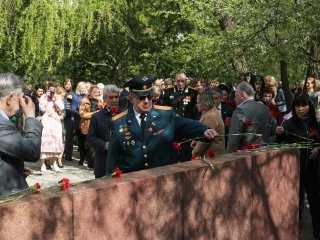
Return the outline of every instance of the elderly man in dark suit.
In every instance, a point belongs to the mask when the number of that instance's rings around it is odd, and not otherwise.
[[[24,161],[34,162],[40,159],[40,150],[42,129],[42,125],[35,117],[35,106],[30,97],[24,95],[23,90],[27,89],[21,78],[13,74],[0,74],[0,196],[8,195],[23,190],[28,189],[28,185],[25,179],[32,171],[29,169],[24,167]],[[18,112],[20,107],[25,117],[25,123],[22,135],[14,124],[8,119]]]
[[[113,118],[109,148],[107,162],[107,173],[111,173],[118,166],[124,173],[129,172],[172,164],[178,162],[178,152],[173,146],[174,139],[201,137],[211,139],[218,134],[214,129],[208,129],[208,127],[195,120],[184,118],[176,114],[175,110],[168,106],[160,106],[152,104],[152,84],[156,77],[151,75],[144,75],[133,78],[128,84],[130,93],[129,98],[133,106],[126,111],[119,114]]]
[[[272,122],[271,116],[268,108],[264,105],[259,103],[254,100],[254,95],[255,93],[253,88],[248,82],[242,82],[237,85],[235,93],[235,99],[237,106],[232,115],[231,124],[229,130],[229,134],[228,143],[227,147],[226,152],[230,153],[236,150],[241,149],[249,143],[268,143],[270,135],[271,130]],[[233,134],[243,134],[241,135],[231,135]]]
[[[199,120],[201,115],[198,111],[196,107],[197,95],[197,90],[187,86],[187,78],[186,73],[180,72],[175,75],[175,85],[172,87],[165,90],[162,99],[163,100],[161,105],[167,106],[171,106],[176,112],[176,113],[182,117]],[[191,159],[192,153],[191,155],[192,149],[189,143],[185,143],[187,144],[183,144],[183,147],[179,157],[180,161],[187,161]]]
[[[105,108],[94,114],[91,119],[89,128],[87,136],[87,143],[95,150],[95,154],[94,171],[95,178],[99,178],[106,175],[106,165],[108,149],[109,145],[109,141],[111,122],[112,117],[118,113],[119,100],[120,90],[117,86],[113,85],[106,85],[103,89],[103,99],[106,104]]]

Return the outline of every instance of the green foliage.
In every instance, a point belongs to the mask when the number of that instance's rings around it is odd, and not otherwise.
[[[279,78],[279,63],[281,59],[288,62],[290,80],[295,81],[304,78],[308,66],[313,65],[317,71],[320,60],[320,37],[318,31],[320,24],[320,2],[309,0],[282,1],[276,0],[263,1],[215,0],[200,1],[192,0],[157,0],[151,1],[131,0],[0,0],[0,71],[10,71],[29,77],[34,81],[42,81],[47,78],[61,81],[66,77],[71,77],[77,81],[84,80],[119,83],[130,76],[141,73],[153,73],[163,78],[173,76],[177,71],[184,70],[190,76],[196,78],[216,78],[220,81],[237,81],[245,71],[255,71],[259,75],[271,74]]]
[[[78,1],[58,1],[52,0],[42,1],[30,0],[32,1],[14,0],[8,0],[1,3],[1,10],[6,13],[0,19],[1,24],[0,43],[1,50],[6,48],[6,53],[10,56],[11,66],[11,71],[18,71],[22,69],[23,74],[32,76],[34,72],[45,71],[47,75],[54,72],[62,61],[80,51],[80,48],[83,41],[95,42],[98,34],[103,29],[112,29],[112,24],[115,19],[114,15],[118,11],[113,6],[120,7],[121,1],[92,1],[88,0]],[[121,21],[116,22],[121,25]]]

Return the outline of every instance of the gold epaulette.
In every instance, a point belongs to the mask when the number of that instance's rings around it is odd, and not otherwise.
[[[197,91],[197,89],[193,87],[188,86],[188,88],[192,89]]]
[[[156,109],[165,110],[170,110],[173,108],[169,106],[164,106],[154,105],[155,110]]]
[[[112,121],[114,121],[124,116],[128,113],[128,110],[126,110],[118,114],[112,118]]]

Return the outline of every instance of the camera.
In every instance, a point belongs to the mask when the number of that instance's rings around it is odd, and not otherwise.
[[[72,102],[72,95],[69,93],[68,92],[65,96],[66,101],[71,102]]]
[[[50,86],[49,91],[50,96],[54,96],[55,92],[55,89],[51,87]]]

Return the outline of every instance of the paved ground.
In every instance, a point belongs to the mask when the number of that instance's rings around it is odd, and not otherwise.
[[[72,184],[85,181],[94,179],[93,169],[87,168],[86,162],[83,166],[79,166],[79,154],[75,150],[74,154],[73,161],[63,161],[64,168],[60,168],[61,172],[55,172],[52,170],[47,170],[47,172],[43,173],[40,172],[40,161],[33,163],[25,163],[25,166],[29,167],[33,170],[33,174],[26,178],[29,185],[33,185],[37,182],[41,184],[41,188],[46,188],[56,186],[58,181],[64,178],[68,178]]]
[[[56,172],[49,170],[45,173],[40,173],[40,162],[32,163],[26,163],[25,165],[32,168],[34,170],[33,174],[27,178],[28,185],[32,185],[38,182],[42,185],[42,188],[46,188],[56,186],[58,181],[64,178],[68,178],[72,184],[85,181],[94,179],[93,170],[86,167],[86,162],[83,167],[78,165],[79,161],[79,154],[75,150],[74,154],[73,161],[64,161],[63,163],[65,167],[61,169],[61,172]],[[300,236],[299,240],[308,240],[312,239],[312,232],[311,219],[309,211],[309,206],[306,199],[306,207],[304,212],[303,221],[303,227],[300,231]]]
[[[311,215],[310,217],[309,205],[306,199],[305,201],[305,206],[306,206],[303,213],[303,228],[300,229],[300,239],[298,240],[309,240],[313,239],[312,230]]]

